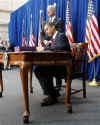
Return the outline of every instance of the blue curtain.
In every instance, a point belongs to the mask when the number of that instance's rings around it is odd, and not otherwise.
[[[47,13],[47,9],[48,5],[56,3],[56,13],[57,17],[59,17],[65,20],[66,14],[66,10],[67,0],[29,0],[26,4],[17,10],[12,13],[10,18],[9,29],[9,38],[13,46],[20,45],[21,47],[22,37],[22,22],[24,19],[25,25],[25,33],[27,40],[27,42],[29,42],[30,26],[30,15],[32,14],[33,19],[32,17],[34,33],[34,35],[37,42],[38,36],[39,24],[40,10],[44,11],[43,12],[43,20],[47,20],[48,18]],[[72,24],[73,32],[75,41],[78,42],[84,42],[85,40],[85,33],[86,23],[88,7],[88,0],[70,0],[71,2],[71,6]],[[87,77],[90,81],[91,80],[93,79],[94,69],[94,62],[88,63],[88,56],[87,59],[87,64],[86,69]],[[95,9],[98,21],[99,28],[100,30],[100,9],[99,4],[100,6],[100,0],[94,0]],[[100,74],[99,76],[100,70],[100,57],[99,57],[95,60],[96,62],[96,77],[97,81],[100,81]]]
[[[16,18],[17,16],[15,11],[14,13],[12,13],[10,17],[9,30],[9,40],[10,40],[12,45],[14,46],[17,45],[17,40],[18,42],[17,38],[18,40],[17,35],[17,25]]]

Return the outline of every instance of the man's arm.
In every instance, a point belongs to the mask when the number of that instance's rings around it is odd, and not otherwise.
[[[66,36],[65,35],[60,33],[60,34],[55,40],[53,45],[49,46],[44,48],[44,50],[54,50],[52,51],[56,50],[60,50],[71,51],[69,42]]]

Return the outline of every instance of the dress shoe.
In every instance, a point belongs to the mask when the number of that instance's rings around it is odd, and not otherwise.
[[[41,101],[41,106],[47,106],[56,104],[58,102],[57,98],[53,97],[49,95],[47,98],[43,99],[42,103]]]

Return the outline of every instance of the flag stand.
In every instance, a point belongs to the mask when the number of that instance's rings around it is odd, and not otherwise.
[[[100,85],[96,80],[95,75],[96,77],[96,63],[94,59],[94,77],[92,81],[87,84],[90,86],[100,86]]]

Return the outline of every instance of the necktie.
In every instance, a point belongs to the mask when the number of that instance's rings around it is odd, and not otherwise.
[[[49,41],[50,45],[53,45],[55,40],[56,39],[53,39]]]

